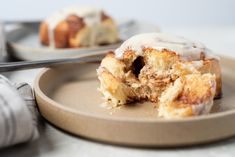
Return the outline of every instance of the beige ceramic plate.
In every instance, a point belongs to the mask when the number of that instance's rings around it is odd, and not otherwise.
[[[235,76],[234,71],[235,61],[222,58],[223,82],[223,98],[215,101],[213,112],[209,115],[191,118],[187,118],[178,120],[165,120],[157,117],[157,110],[151,103],[135,104],[124,107],[116,108],[110,108],[110,106],[104,104],[101,95],[97,90],[99,83],[96,76],[96,69],[99,65],[94,63],[86,64],[75,64],[56,67],[58,68],[45,69],[37,78],[35,82],[35,91],[36,97],[41,114],[49,121],[53,124],[71,133],[91,139],[117,144],[137,146],[178,146],[205,143],[220,140],[235,135],[235,99],[234,95],[235,91]]]

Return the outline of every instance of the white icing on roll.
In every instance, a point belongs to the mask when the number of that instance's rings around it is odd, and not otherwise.
[[[136,54],[137,55],[143,55],[143,49],[146,48],[151,48],[162,51],[160,50],[166,49],[174,52],[182,57],[183,59],[188,60],[196,60],[200,59],[201,52],[205,54],[206,58],[212,58],[219,59],[217,56],[213,55],[211,51],[202,44],[198,42],[196,42],[183,38],[184,37],[175,36],[163,33],[144,33],[146,34],[142,34],[136,35],[125,41],[119,48],[115,50],[115,56],[120,59],[122,58],[125,51],[128,50],[133,50]]]
[[[76,15],[82,18],[87,26],[92,27],[94,27],[101,22],[101,20],[102,10],[92,7],[81,7],[81,8],[73,6],[74,7],[71,7],[65,8],[57,12],[56,12],[46,19],[46,23],[48,24],[49,30],[49,39],[50,47],[55,47],[54,44],[54,30],[59,23],[64,20],[69,16],[72,15]]]

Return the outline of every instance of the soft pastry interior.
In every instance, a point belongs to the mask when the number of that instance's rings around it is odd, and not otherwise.
[[[119,41],[118,29],[116,24],[114,20],[108,15],[103,11],[97,8],[91,7],[79,7],[73,6],[75,7],[71,7],[65,8],[54,13],[41,23],[39,30],[40,40],[42,44],[55,48],[64,48],[85,47],[89,47],[99,45],[111,44],[116,43]]]
[[[100,87],[99,89],[104,96],[105,100],[115,105],[126,105],[133,102],[140,101],[148,101],[155,102],[159,109],[159,116],[170,118],[195,116],[209,113],[213,105],[213,99],[221,97],[221,72],[219,62],[219,58],[216,56],[207,48],[203,44],[189,40],[184,38],[163,33],[148,33],[144,34],[140,34],[132,37],[126,41],[116,50],[107,54],[102,61],[100,66],[97,70],[98,77],[100,81]]]

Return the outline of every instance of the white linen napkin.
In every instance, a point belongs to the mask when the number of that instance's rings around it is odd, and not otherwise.
[[[1,75],[0,76],[0,148],[17,144],[32,140],[33,140],[39,137],[38,124],[38,118],[39,114],[38,114],[33,93],[31,87],[27,83],[15,84],[11,83],[8,79]],[[4,25],[0,20],[0,60],[3,60],[7,57],[6,48]]]
[[[16,85],[12,83],[6,78],[0,74],[0,148],[28,141],[33,140],[39,137],[38,126],[37,128],[38,122],[38,113],[36,107],[35,101],[31,87],[26,83],[22,83]]]

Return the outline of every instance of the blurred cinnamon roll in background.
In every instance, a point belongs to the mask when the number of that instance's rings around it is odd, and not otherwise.
[[[98,45],[102,45],[111,44],[119,42],[119,38],[117,26],[114,20],[102,10],[92,7],[69,7],[61,10],[51,15],[46,20],[42,22],[39,29],[40,37],[40,42],[44,45],[49,46],[55,48],[70,48],[85,47],[89,47]]]

